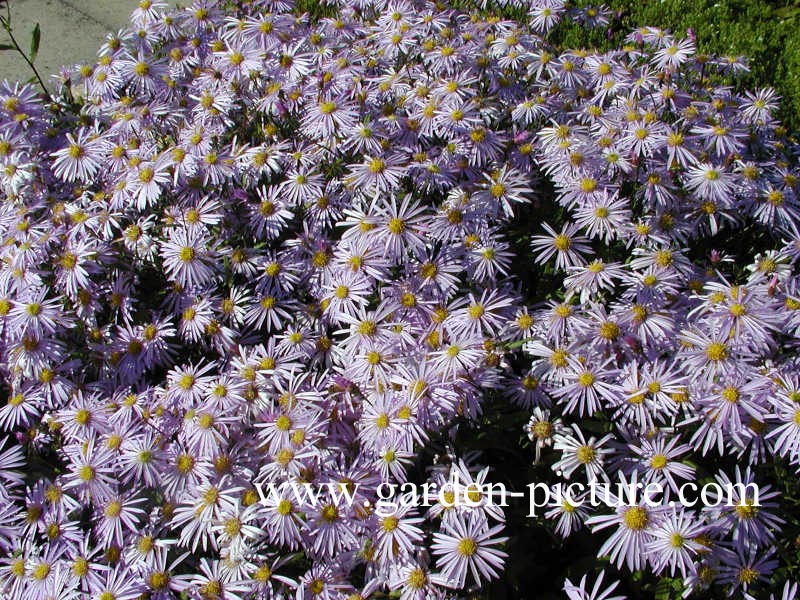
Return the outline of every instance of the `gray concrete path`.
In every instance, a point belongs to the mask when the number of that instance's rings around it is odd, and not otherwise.
[[[138,5],[139,0],[7,0],[11,10],[13,34],[26,53],[30,48],[31,33],[36,23],[40,23],[41,35],[39,54],[35,64],[43,79],[48,80],[52,74],[57,74],[61,66],[87,62],[92,63],[96,58],[97,51],[109,32],[115,32],[127,24],[131,13]],[[24,60],[13,50],[0,51],[0,79],[25,80],[32,75]],[[7,34],[0,28],[0,44],[8,43]],[[5,3],[0,1],[0,10],[6,15]],[[177,2],[169,2],[174,7]]]

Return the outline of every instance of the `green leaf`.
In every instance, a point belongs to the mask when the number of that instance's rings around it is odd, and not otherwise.
[[[789,19],[797,17],[800,13],[800,7],[792,6],[787,6],[785,7],[778,8],[773,11],[773,14],[777,17],[783,19]]]
[[[666,578],[661,578],[655,588],[654,594],[655,600],[670,600],[672,589],[671,580]]]
[[[34,62],[39,50],[41,33],[39,23],[36,23],[32,33],[31,39],[30,54],[30,58],[31,62]]]
[[[12,50],[15,48],[11,45],[7,44],[0,44],[0,51],[5,50]]]

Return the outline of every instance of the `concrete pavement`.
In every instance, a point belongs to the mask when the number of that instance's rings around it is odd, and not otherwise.
[[[57,74],[61,66],[95,61],[97,51],[109,32],[115,32],[127,24],[131,13],[138,5],[139,0],[7,0],[11,10],[13,34],[22,48],[27,52],[30,47],[31,33],[36,23],[40,23],[41,37],[39,53],[35,64],[44,80],[48,81],[51,74]],[[0,54],[0,79],[27,80],[32,74],[23,59],[14,50],[2,50]],[[0,44],[9,43],[5,31],[0,30]],[[5,2],[0,1],[2,13],[6,14]],[[169,2],[173,7],[177,2]]]

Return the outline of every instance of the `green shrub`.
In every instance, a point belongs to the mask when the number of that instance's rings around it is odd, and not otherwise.
[[[563,24],[552,39],[562,47],[596,47],[602,49],[618,47],[621,39],[636,27],[650,25],[668,29],[677,35],[685,35],[690,27],[696,36],[700,53],[747,56],[752,72],[739,82],[747,88],[773,86],[782,97],[780,118],[791,131],[800,131],[800,2],[791,3],[762,0],[647,0],[638,4],[623,0],[611,0],[605,3],[617,14],[611,25],[612,34],[610,38],[602,31],[594,31],[588,36],[586,29],[570,24]],[[584,0],[579,5],[589,5]]]

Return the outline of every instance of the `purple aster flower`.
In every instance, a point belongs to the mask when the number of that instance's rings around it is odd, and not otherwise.
[[[76,181],[87,182],[97,173],[101,166],[102,153],[105,149],[105,143],[102,138],[85,129],[80,129],[76,136],[71,133],[66,134],[68,145],[52,154],[54,158],[53,167],[55,175],[68,182]]]
[[[216,275],[216,270],[213,265],[214,252],[208,248],[209,240],[198,228],[189,229],[177,228],[171,232],[169,240],[162,244],[160,253],[163,259],[165,272],[170,278],[184,288],[196,288],[210,281]]]
[[[499,525],[490,528],[483,517],[472,516],[453,519],[449,527],[442,533],[435,533],[432,548],[434,554],[437,558],[437,567],[441,569],[441,576],[448,588],[462,588],[469,572],[476,583],[496,578],[508,554],[494,547],[507,541],[508,537],[495,537],[504,527]]]
[[[625,600],[627,596],[610,596],[620,583],[614,580],[607,588],[601,589],[605,575],[605,571],[601,571],[591,589],[588,588],[587,576],[585,573],[577,585],[573,584],[569,579],[565,579],[564,590],[570,600]]]
[[[691,513],[673,507],[672,513],[666,515],[651,531],[652,538],[647,544],[648,559],[652,565],[655,573],[660,573],[669,567],[670,576],[675,576],[677,569],[684,578],[696,569],[694,558],[698,552],[705,550],[704,546],[696,540],[706,533],[707,527],[696,520]]]
[[[576,224],[566,224],[558,234],[546,223],[542,224],[549,236],[532,236],[531,241],[533,247],[537,254],[536,261],[540,263],[548,262],[554,255],[556,258],[555,265],[557,269],[565,270],[572,266],[577,266],[585,264],[584,254],[590,251],[587,238],[576,235],[579,228]]]

